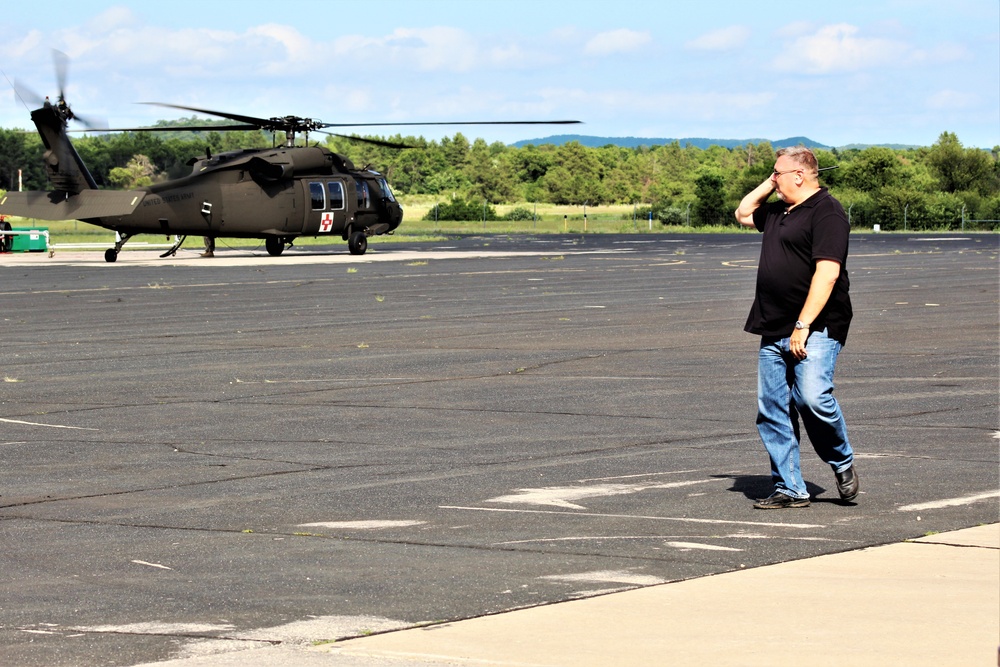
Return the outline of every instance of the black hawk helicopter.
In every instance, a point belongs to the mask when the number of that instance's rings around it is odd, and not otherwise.
[[[315,132],[396,148],[408,148],[403,144],[325,132],[324,128],[433,125],[570,124],[580,121],[514,121],[338,124],[294,116],[263,118],[169,104],[152,104],[230,119],[239,124],[198,127],[127,128],[107,131],[179,131],[262,130],[285,133],[286,144],[268,149],[248,149],[194,157],[188,163],[193,169],[186,177],[131,190],[100,190],[69,139],[68,121],[80,120],[64,99],[66,56],[56,51],[56,67],[60,91],[55,105],[47,99],[30,114],[45,146],[44,159],[52,191],[9,192],[0,202],[0,214],[51,220],[78,220],[118,232],[116,244],[105,251],[105,261],[114,263],[124,244],[136,234],[174,235],[179,240],[160,257],[173,255],[188,236],[263,239],[268,254],[278,256],[300,236],[338,235],[347,242],[351,254],[364,254],[370,236],[392,233],[402,222],[403,211],[384,176],[368,168],[357,168],[349,159],[322,146],[308,146],[308,133]],[[298,133],[304,133],[307,146],[294,145]]]

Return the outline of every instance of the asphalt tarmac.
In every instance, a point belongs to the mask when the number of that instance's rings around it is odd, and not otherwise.
[[[803,468],[814,502],[807,510],[759,511],[751,503],[770,492],[768,463],[754,428],[757,338],[742,331],[752,296],[759,240],[755,235],[473,237],[424,244],[371,244],[368,255],[353,258],[342,245],[289,251],[279,258],[221,247],[213,260],[187,250],[163,260],[153,251],[124,251],[116,264],[105,264],[102,252],[0,255],[3,377],[0,424],[0,665],[130,665],[231,651],[236,647],[308,645],[842,552],[998,521],[998,235],[855,235],[848,260],[856,320],[837,369],[837,391],[855,448],[863,492],[855,504],[839,501],[832,473],[804,446]],[[732,600],[750,613],[772,607],[772,600]]]

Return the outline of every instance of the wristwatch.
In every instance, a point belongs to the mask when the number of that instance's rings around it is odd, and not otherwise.
[[[794,328],[797,330],[808,329],[809,327],[810,326],[800,320],[795,322]]]

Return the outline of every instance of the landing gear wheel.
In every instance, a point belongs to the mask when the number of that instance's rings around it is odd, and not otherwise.
[[[281,238],[275,237],[269,237],[265,239],[265,247],[269,255],[273,256],[277,256],[281,255],[285,247],[285,243]]]
[[[358,231],[351,234],[348,241],[349,252],[354,255],[364,255],[367,249],[367,238],[363,232]]]
[[[119,253],[113,248],[108,248],[105,252],[104,257],[106,262],[110,263],[114,263],[117,259]]]

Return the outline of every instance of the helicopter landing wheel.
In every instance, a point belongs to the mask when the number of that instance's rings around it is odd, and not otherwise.
[[[119,253],[113,248],[108,248],[105,252],[104,257],[106,262],[110,263],[114,263],[117,259]]]
[[[349,250],[352,255],[364,255],[367,249],[367,238],[364,232],[358,231],[351,234],[348,241],[348,246]]]
[[[269,237],[265,239],[265,248],[269,255],[273,256],[277,256],[281,255],[285,247],[285,243],[281,238],[275,237]]]

